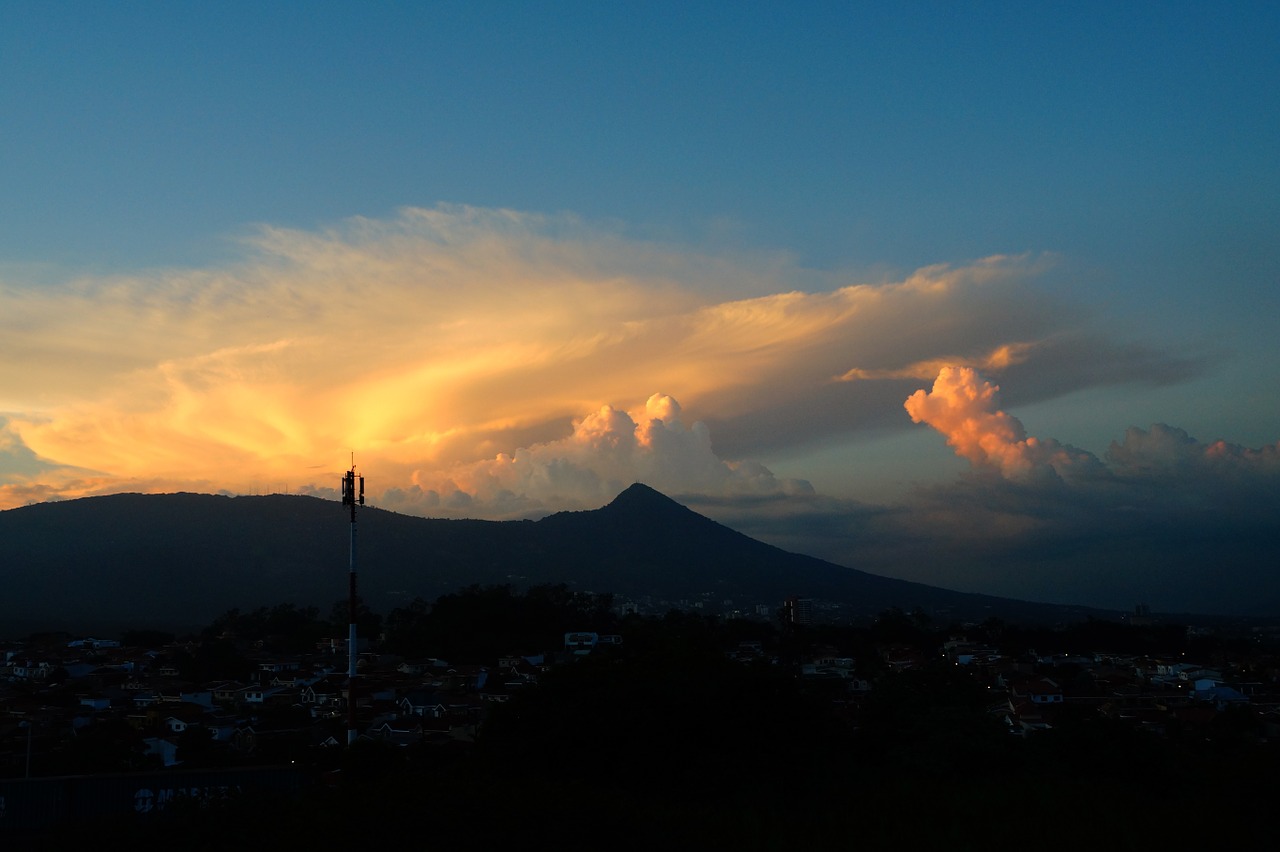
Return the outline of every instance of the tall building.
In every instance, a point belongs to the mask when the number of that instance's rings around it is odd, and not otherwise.
[[[792,596],[785,599],[782,610],[782,623],[789,624],[807,625],[813,623],[813,599],[801,598]]]

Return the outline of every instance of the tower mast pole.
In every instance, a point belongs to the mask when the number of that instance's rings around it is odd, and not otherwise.
[[[356,476],[353,453],[351,467],[345,474],[342,481],[342,492],[343,504],[350,507],[349,593],[348,660],[348,718],[347,745],[352,745],[357,738],[356,705],[357,657],[357,542],[356,505],[364,505],[364,476]]]

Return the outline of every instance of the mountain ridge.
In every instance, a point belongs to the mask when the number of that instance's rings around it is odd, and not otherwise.
[[[385,613],[418,597],[430,600],[469,585],[564,583],[572,588],[644,599],[654,606],[700,603],[709,609],[777,606],[790,594],[842,604],[845,615],[870,615],[890,607],[921,608],[940,617],[978,619],[992,615],[1023,620],[1079,620],[1104,611],[963,593],[871,574],[780,549],[724,526],[637,482],[599,509],[551,514],[537,521],[448,520],[407,516],[366,505],[358,511],[358,576],[361,595],[373,609]],[[234,497],[183,492],[163,495],[120,494],[33,505],[0,512],[0,537],[8,550],[7,593],[0,602],[0,636],[28,629],[100,630],[126,626],[199,627],[229,609],[289,603],[327,608],[344,599],[348,572],[350,520],[341,504],[313,497],[284,495]]]

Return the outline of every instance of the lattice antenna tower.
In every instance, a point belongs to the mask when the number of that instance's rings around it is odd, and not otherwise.
[[[353,452],[351,467],[343,476],[341,489],[343,506],[350,506],[349,594],[348,664],[348,722],[347,741],[349,746],[355,742],[357,736],[356,715],[356,691],[358,648],[357,643],[357,543],[356,505],[364,505],[364,477],[356,474]]]

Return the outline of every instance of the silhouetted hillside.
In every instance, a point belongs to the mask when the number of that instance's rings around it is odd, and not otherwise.
[[[650,488],[637,483],[602,509],[554,514],[537,522],[424,519],[365,507],[358,514],[358,569],[361,594],[374,610],[385,611],[419,597],[429,600],[467,585],[565,583],[577,589],[673,601],[703,596],[713,605],[779,604],[788,594],[844,602],[850,612],[871,614],[892,606],[945,612],[948,617],[1081,620],[1089,611],[959,593],[873,575],[781,550],[747,537],[695,513]],[[233,497],[182,493],[166,495],[115,495],[36,505],[0,512],[0,536],[6,551],[5,593],[0,601],[0,636],[43,627],[83,630],[151,625],[184,628],[204,624],[231,607],[247,608],[284,602],[328,608],[346,595],[350,528],[346,511],[336,502],[298,496]]]

